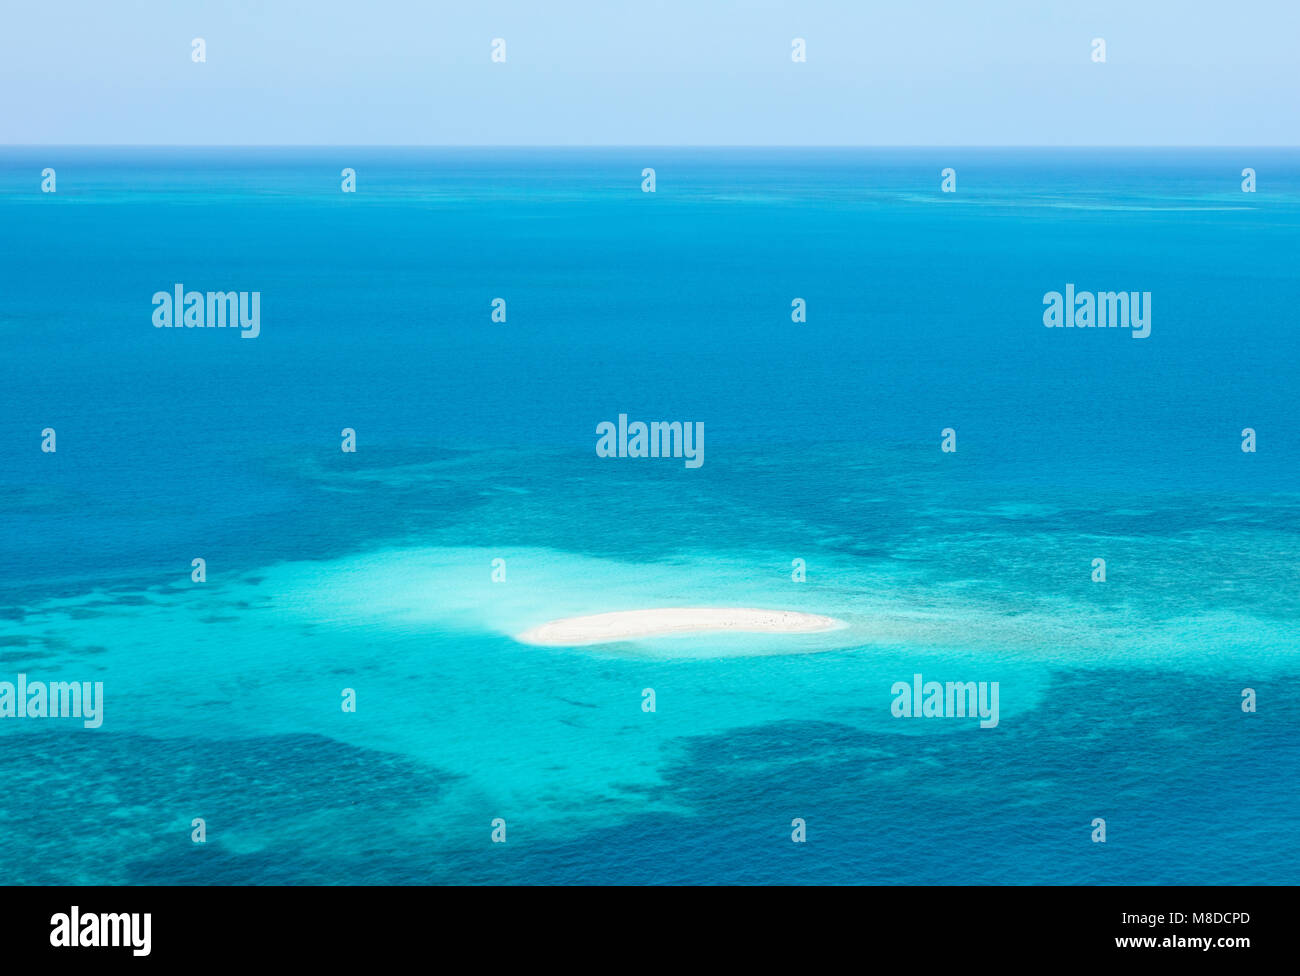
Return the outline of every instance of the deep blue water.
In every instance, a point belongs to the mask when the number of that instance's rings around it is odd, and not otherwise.
[[[1300,252],[1300,155],[1292,150],[127,150],[32,148],[0,151],[0,678],[104,681],[105,722],[0,720],[0,882],[373,883],[1295,883],[1299,877],[1300,574],[1295,273]],[[617,609],[674,605],[779,606],[838,617],[850,626],[825,638],[697,637],[582,648],[532,648],[512,636],[547,619]],[[890,685],[920,671],[929,679],[1001,682],[1000,724],[894,718]],[[597,458],[595,424],[618,417],[704,422],[706,463]],[[152,294],[186,288],[261,292],[261,335],[152,327]],[[1044,329],[1042,296],[1071,282],[1080,290],[1152,292],[1152,331]],[[357,169],[358,193],[338,192],[342,167]],[[957,193],[939,192],[942,168],[957,169]],[[208,582],[190,582],[194,556],[208,560]],[[507,844],[490,843],[494,817],[508,821]],[[340,712],[343,687],[357,689],[357,713]],[[808,843],[790,843],[794,817],[807,820]],[[341,428],[357,430],[357,453],[340,451]],[[1245,166],[1258,171],[1258,193],[1240,192]],[[57,193],[39,192],[44,167],[57,170]],[[193,817],[207,820],[207,843],[190,842]],[[957,453],[939,451],[943,428],[957,430]],[[40,451],[43,428],[57,429],[57,453]],[[490,321],[494,297],[508,300],[507,322]],[[790,321],[794,297],[807,300],[807,323]],[[1258,712],[1241,711],[1242,688],[1256,689]],[[1107,819],[1107,843],[1090,841],[1095,817]],[[656,193],[640,192],[645,166],[656,168]],[[807,560],[807,582],[790,580],[792,559]],[[490,581],[493,558],[509,565],[505,584]],[[640,710],[644,687],[656,688],[657,712]]]

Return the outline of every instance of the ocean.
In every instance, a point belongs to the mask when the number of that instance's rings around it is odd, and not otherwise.
[[[1289,150],[34,148],[0,149],[0,680],[102,682],[102,723],[0,716],[0,884],[1293,884],[1300,880],[1300,431],[1295,283],[1300,249],[1300,152]],[[817,635],[708,634],[578,647],[531,647],[514,636],[550,619],[617,610],[677,606],[766,607],[829,615],[849,626]],[[153,327],[157,291],[260,292],[260,331]],[[598,457],[597,424],[634,419],[704,424],[704,460]],[[1045,294],[1149,291],[1150,330],[1044,328]],[[894,688],[923,681],[998,683],[999,719],[897,717]]]

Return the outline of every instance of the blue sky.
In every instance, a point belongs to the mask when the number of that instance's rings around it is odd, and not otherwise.
[[[266,0],[13,0],[0,12],[0,144],[903,145],[1296,145],[1300,132],[1300,0],[1251,2],[1028,0],[801,0],[644,0],[358,2]],[[808,63],[791,62],[791,39],[806,38]],[[1092,38],[1106,38],[1107,63],[1090,61]],[[206,39],[207,63],[190,61],[193,37]],[[491,63],[490,44],[505,38],[507,62]]]

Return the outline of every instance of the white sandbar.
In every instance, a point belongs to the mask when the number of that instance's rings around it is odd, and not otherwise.
[[[603,643],[653,637],[674,636],[723,631],[775,634],[799,634],[816,633],[845,627],[845,623],[834,618],[792,611],[739,608],[659,608],[613,612],[569,618],[549,622],[518,635],[517,640],[533,645],[568,646]]]

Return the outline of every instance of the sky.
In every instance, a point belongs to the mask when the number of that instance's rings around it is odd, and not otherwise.
[[[1105,0],[642,0],[408,0],[6,0],[0,7],[0,144],[377,145],[1036,145],[1298,145],[1300,129],[1300,0]],[[807,62],[791,61],[793,38],[806,40]],[[1094,37],[1106,40],[1106,63],[1092,61]],[[192,61],[192,39],[205,40],[206,62]],[[505,39],[505,62],[490,60],[495,38]]]

